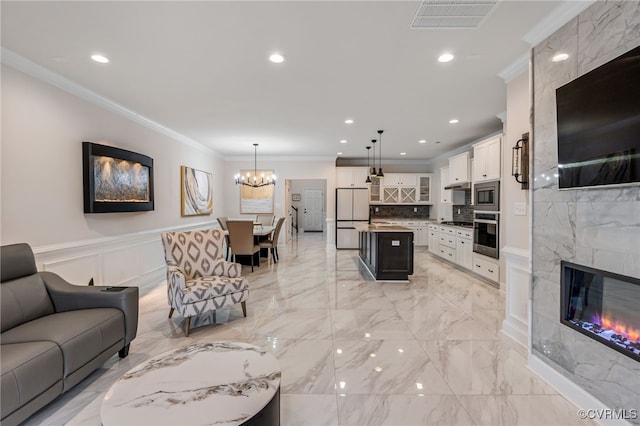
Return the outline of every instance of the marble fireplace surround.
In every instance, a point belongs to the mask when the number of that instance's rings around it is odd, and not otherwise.
[[[640,45],[640,1],[598,1],[534,48],[532,53],[533,99],[533,198],[531,326],[531,364],[534,369],[546,369],[560,375],[575,387],[589,394],[609,408],[640,411],[640,363],[560,323],[560,264],[562,260],[636,278],[640,276],[640,185],[597,189],[558,190],[555,89],[620,55]],[[553,63],[550,57],[560,52],[569,53],[569,60]],[[640,417],[627,421],[640,426]]]

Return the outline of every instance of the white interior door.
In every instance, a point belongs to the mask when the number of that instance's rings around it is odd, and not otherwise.
[[[324,195],[323,190],[313,189],[304,189],[304,208],[303,212],[304,218],[304,228],[305,232],[312,232],[323,231],[324,209]]]

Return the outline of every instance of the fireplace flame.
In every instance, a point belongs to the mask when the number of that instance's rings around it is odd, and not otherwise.
[[[621,321],[618,321],[610,317],[606,314],[601,317],[597,315],[594,316],[592,322],[599,325],[604,329],[610,330],[616,333],[625,337],[629,340],[636,343],[640,343],[640,330],[632,328]]]

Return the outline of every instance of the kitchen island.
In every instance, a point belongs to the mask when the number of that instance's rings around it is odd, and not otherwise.
[[[378,224],[355,223],[354,227],[359,233],[359,254],[361,260],[373,277],[377,280],[396,280],[407,281],[409,275],[413,275],[414,241],[413,230],[402,226]]]

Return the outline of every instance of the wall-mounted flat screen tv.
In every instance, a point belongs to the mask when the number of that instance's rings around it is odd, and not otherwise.
[[[154,210],[153,159],[145,155],[114,147],[87,142],[83,142],[83,163],[84,213],[129,212]]]
[[[559,188],[596,187],[604,185],[617,185],[640,183],[640,48],[639,46],[561,87],[556,90]]]

